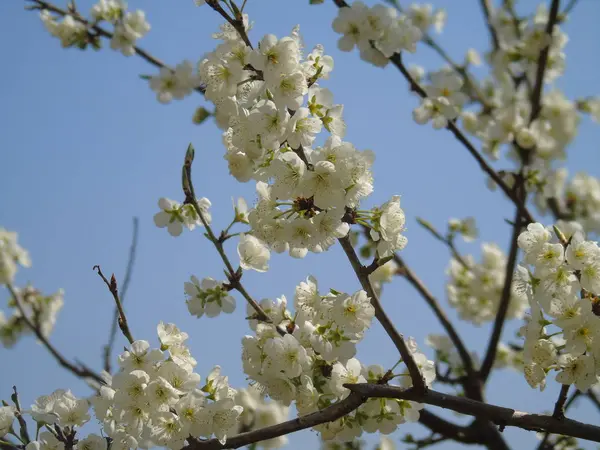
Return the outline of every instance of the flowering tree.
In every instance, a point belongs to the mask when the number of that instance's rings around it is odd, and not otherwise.
[[[257,200],[249,205],[242,199],[236,200],[230,224],[220,231],[213,227],[208,189],[192,177],[196,152],[193,145],[181,150],[181,178],[172,182],[181,188],[179,201],[161,197],[153,223],[175,237],[199,228],[223,262],[225,279],[192,276],[184,285],[188,312],[202,321],[236,311],[236,302],[245,301],[249,334],[242,338],[241,356],[249,387],[232,388],[218,365],[202,380],[184,333],[173,323],[158,323],[158,346],[133,334],[123,303],[134,262],[137,239],[136,220],[127,274],[122,282],[94,267],[116,308],[101,372],[68,358],[52,344],[50,337],[63,302],[63,291],[47,296],[32,286],[15,286],[17,268],[31,266],[28,252],[19,245],[16,232],[0,229],[0,282],[9,292],[8,311],[0,315],[0,339],[7,348],[31,333],[61,366],[88,383],[93,391],[89,398],[78,398],[64,388],[38,398],[30,408],[21,404],[17,390],[0,408],[0,446],[7,449],[115,449],[163,447],[174,449],[283,447],[290,433],[310,427],[319,433],[325,449],[361,448],[362,433],[380,433],[380,449],[395,448],[388,436],[407,422],[419,422],[431,434],[422,440],[405,434],[404,441],[416,449],[451,440],[496,449],[510,448],[501,433],[507,426],[540,432],[539,450],[577,448],[577,438],[600,443],[600,427],[566,418],[567,409],[582,395],[600,407],[594,389],[600,377],[600,247],[587,237],[600,232],[600,181],[582,173],[571,179],[559,164],[576,135],[583,114],[600,121],[600,98],[569,99],[552,85],[564,70],[566,35],[560,30],[578,2],[541,4],[534,13],[518,13],[514,1],[480,2],[492,46],[485,56],[490,70],[486,79],[475,78],[470,69],[482,59],[470,49],[463,64],[453,61],[431,35],[444,27],[445,12],[426,5],[370,5],[333,0],[339,11],[332,21],[340,51],[358,50],[361,59],[376,66],[394,66],[417,98],[413,120],[459,141],[489,178],[489,187],[513,203],[512,234],[506,253],[496,243],[483,244],[481,262],[459,252],[456,239],[475,240],[478,231],[472,218],[450,219],[444,232],[421,218],[418,223],[451,250],[447,287],[448,301],[464,321],[492,326],[485,353],[479,357],[465,343],[439,303],[400,255],[407,244],[404,215],[398,194],[370,210],[361,206],[374,189],[374,151],[358,149],[347,140],[343,105],[335,102],[329,80],[335,64],[322,45],[306,50],[297,26],[284,38],[269,34],[253,43],[247,1],[221,0],[195,1],[221,21],[214,48],[196,64],[186,61],[170,68],[137,44],[151,30],[144,13],[116,0],[100,0],[86,17],[72,1],[65,7],[42,0],[27,0],[26,8],[38,12],[46,29],[66,47],[99,49],[105,42],[125,56],[140,56],[159,70],[145,78],[161,104],[198,93],[215,106],[211,111],[199,107],[193,118],[197,124],[212,116],[222,132],[228,171],[238,182],[256,184]],[[293,305],[282,298],[260,300],[244,286],[246,271],[268,272],[271,253],[288,253],[293,259],[324,252],[339,245],[361,287],[356,293],[323,288],[311,274],[296,286]],[[427,336],[430,351],[422,352],[415,339],[400,334],[401,324],[388,315],[380,300],[384,285],[396,276],[406,279],[428,305],[446,333]],[[485,390],[492,370],[509,366],[523,373],[523,382],[542,392],[548,382],[561,385],[552,414],[519,411],[485,402]],[[380,323],[397,351],[397,363],[391,367],[361,364],[356,347],[375,320]],[[433,48],[448,65],[432,73],[403,63],[404,52],[414,53],[422,45]],[[503,327],[508,319],[521,321],[520,342],[506,345],[501,342]],[[465,426],[437,415],[440,407],[473,418]],[[118,330],[129,343],[113,367],[113,348]],[[86,434],[81,429],[94,415],[101,430]],[[501,159],[508,167],[496,171],[491,161]],[[227,246],[237,240],[236,258]],[[298,417],[288,419],[290,405]]]

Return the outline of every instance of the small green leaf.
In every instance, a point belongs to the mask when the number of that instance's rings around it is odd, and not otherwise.
[[[209,117],[213,114],[205,108],[204,107],[200,107],[198,108],[197,108],[193,116],[192,120],[194,124],[198,125],[202,123]]]

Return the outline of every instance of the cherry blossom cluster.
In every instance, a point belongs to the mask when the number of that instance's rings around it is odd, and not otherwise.
[[[397,9],[379,4],[370,7],[359,1],[355,1],[348,7],[339,9],[338,15],[333,22],[333,30],[342,35],[338,42],[338,48],[343,51],[352,51],[354,47],[358,48],[362,59],[375,65],[383,67],[389,62],[389,57],[403,50],[411,52],[416,52],[416,44],[424,35],[432,25],[440,32],[445,20],[445,14],[443,10],[434,11],[431,5],[411,5],[405,14],[400,14]]]
[[[185,343],[189,336],[174,325],[160,323],[157,328],[161,348],[151,348],[147,341],[137,340],[117,358],[121,369],[113,377],[105,372],[105,384],[101,386],[98,393],[90,399],[78,399],[70,391],[58,390],[50,395],[40,397],[27,413],[41,426],[45,425],[56,425],[39,434],[36,440],[27,444],[27,450],[65,449],[65,437],[72,439],[79,428],[91,420],[90,406],[102,426],[103,437],[93,434],[75,441],[79,449],[106,450],[110,442],[110,449],[149,448],[157,445],[177,450],[183,447],[190,435],[208,438],[214,435],[224,444],[228,436],[238,433],[241,423],[256,420],[272,424],[285,419],[287,411],[278,405],[264,402],[262,398],[247,391],[238,391],[230,387],[226,376],[221,375],[220,367],[216,366],[201,386],[200,377],[194,370],[196,363]],[[4,406],[0,411],[0,437],[10,428],[15,415],[14,408]],[[262,417],[253,420],[260,413]],[[246,412],[242,404],[248,407]]]
[[[204,226],[202,220],[192,204],[186,204],[182,205],[176,201],[165,198],[160,198],[157,206],[162,210],[154,215],[154,222],[157,227],[162,228],[166,227],[169,233],[173,236],[178,236],[182,233],[184,225],[190,232],[197,226]],[[211,223],[212,217],[209,210],[212,202],[204,197],[196,201],[203,217],[207,224]]]
[[[288,419],[289,412],[289,408],[276,401],[268,401],[264,393],[256,385],[243,389],[239,389],[235,398],[235,403],[243,407],[243,411],[239,419],[239,431],[250,431],[260,429],[283,422]],[[278,437],[262,441],[258,445],[263,448],[267,449],[284,447],[288,442],[288,437],[284,435]]]
[[[238,248],[242,269],[267,270],[270,251],[283,252],[288,251],[291,256],[301,258],[309,252],[324,252],[338,239],[347,235],[350,223],[361,223],[371,227],[381,258],[404,247],[406,239],[401,233],[404,229],[404,216],[398,196],[374,211],[357,211],[360,201],[373,191],[371,168],[374,158],[372,151],[358,151],[351,143],[343,141],[346,129],[342,116],[344,106],[334,103],[332,92],[318,85],[318,80],[328,78],[333,66],[333,59],[326,55],[321,45],[305,56],[297,26],[289,36],[279,39],[272,35],[265,36],[256,49],[250,48],[231,24],[225,24],[213,37],[221,41],[215,50],[204,57],[197,67],[207,99],[215,103],[217,123],[225,130],[223,137],[230,172],[240,182],[256,180],[258,201],[246,216],[252,230],[241,237]],[[154,218],[157,226],[167,226],[172,235],[178,235],[183,225],[197,225],[197,218],[192,209],[162,198],[159,205],[163,211]],[[312,147],[317,136],[324,129],[330,133],[323,146]],[[249,29],[247,17],[244,16],[245,31]],[[168,93],[159,90],[159,96]]]
[[[448,375],[452,374],[456,379],[467,375],[462,359],[451,340],[448,336],[440,334],[429,334],[426,339],[426,344],[435,350],[435,358],[439,372],[445,368]],[[496,354],[493,367],[496,369],[511,368],[523,374],[523,351],[503,343],[499,343]],[[474,368],[478,368],[480,364],[479,358],[476,352],[471,352],[470,355]],[[444,381],[443,379],[438,381]]]
[[[365,450],[368,448],[365,442],[361,439],[353,439],[353,440],[344,442],[338,441],[322,441],[320,449],[323,450]],[[375,450],[396,450],[396,445],[390,437],[382,434],[378,443],[372,448]]]
[[[26,268],[31,267],[31,261],[28,252],[17,243],[18,237],[17,232],[12,232],[0,227],[0,285],[13,282],[17,269],[19,265]]]
[[[491,68],[491,77],[479,85],[476,80],[470,80],[476,87],[482,107],[479,112],[465,111],[462,117],[464,129],[483,140],[483,151],[493,158],[499,158],[503,144],[511,144],[509,155],[516,158],[514,143],[524,151],[535,149],[529,171],[533,178],[530,182],[541,182],[551,169],[551,162],[564,158],[565,149],[575,136],[579,120],[576,104],[567,99],[558,89],[551,90],[542,96],[540,114],[530,122],[532,105],[528,86],[535,86],[540,51],[549,46],[544,82],[549,84],[564,72],[564,48],[568,39],[558,25],[554,26],[551,38],[546,32],[548,14],[543,5],[532,18],[521,20],[516,26],[508,5],[496,8],[492,22],[499,38],[499,47],[487,55]],[[515,83],[515,78],[527,80],[521,83]]]
[[[358,291],[351,295],[332,290],[323,296],[319,291],[316,279],[310,277],[297,286],[294,301],[295,315],[287,309],[287,301],[285,297],[274,300],[264,299],[259,304],[271,320],[271,324],[254,320],[249,323],[256,334],[244,336],[242,360],[245,373],[273,399],[285,405],[294,403],[301,416],[320,410],[348,396],[350,391],[342,386],[346,383],[377,382],[386,374],[382,366],[364,367],[356,357],[356,345],[362,338],[372,322],[375,312],[365,291]],[[363,431],[390,434],[401,422],[418,420],[421,405],[416,403],[389,399],[370,399],[353,413],[339,420],[314,427],[325,440],[347,441],[361,435]],[[409,347],[427,382],[431,383],[435,377],[433,363],[417,350],[416,343],[411,338]],[[411,386],[411,379],[405,371],[391,376],[400,378],[403,386]]]
[[[468,217],[463,219],[459,219],[453,218],[449,219],[448,224],[449,239],[452,240],[456,234],[460,234],[465,242],[471,242],[475,240],[478,236],[478,231],[474,217]]]
[[[552,229],[534,222],[518,237],[518,245],[524,253],[523,265],[518,266],[515,278],[516,289],[526,296],[532,310],[527,324],[520,330],[525,339],[524,350],[525,376],[531,387],[544,389],[547,375],[551,370],[558,371],[556,378],[557,382],[568,385],[573,384],[581,391],[585,391],[598,381],[600,325],[598,298],[600,291],[600,249],[595,241],[586,240],[584,234],[575,227],[563,231],[556,226]]]
[[[121,0],[101,0],[92,7],[90,18],[86,20],[75,10],[70,10],[70,13],[62,17],[53,15],[48,9],[42,9],[40,15],[41,19],[49,33],[60,40],[63,47],[77,47],[84,50],[90,44],[96,49],[100,48],[100,36],[95,27],[103,22],[107,22],[113,25],[114,29],[110,43],[111,48],[120,52],[126,56],[132,56],[135,52],[136,41],[149,32],[150,26],[145,17],[145,13],[141,10],[127,11],[127,4]]]
[[[440,334],[429,334],[426,339],[425,343],[435,351],[435,360],[438,365],[446,365],[449,374],[450,372],[457,377],[464,376],[466,373],[464,369],[462,360],[450,338],[448,336]],[[472,352],[471,356],[475,364],[478,365],[476,352]]]
[[[58,312],[62,309],[64,303],[62,288],[52,295],[46,295],[30,285],[20,288],[12,285],[19,265],[26,268],[31,267],[31,260],[28,252],[17,243],[17,233],[0,228],[0,285],[7,285],[20,299],[20,308],[15,298],[11,298],[8,303],[8,307],[12,309],[12,314],[8,317],[0,309],[0,343],[7,348],[12,347],[22,335],[31,334],[33,330],[28,326],[25,319],[32,321],[36,325],[43,336],[48,337],[53,330]]]
[[[15,406],[6,405],[4,406],[0,406],[0,438],[4,437],[7,434],[12,430],[12,426],[15,419]]]
[[[209,277],[199,281],[196,276],[192,276],[189,282],[184,283],[184,290],[187,298],[186,303],[191,314],[199,318],[206,314],[207,317],[215,317],[222,312],[227,313],[232,313],[236,308],[235,298],[230,295],[225,283],[219,282]]]
[[[456,308],[461,319],[480,325],[495,318],[501,298],[506,274],[506,256],[496,244],[490,243],[483,243],[481,263],[476,263],[472,255],[468,255],[460,261],[455,258],[451,259],[447,272],[449,278],[446,289],[450,305]],[[527,298],[514,292],[512,292],[507,315],[507,319],[522,318],[527,308]]]
[[[566,217],[571,218],[577,221],[578,226],[590,233],[600,233],[600,179],[584,172],[578,172],[567,182],[568,172],[566,168],[562,168],[555,171],[550,178],[542,181],[543,187],[535,198],[537,206],[544,212],[550,208],[549,202],[555,201],[560,212]]]
[[[410,75],[422,90],[421,104],[413,112],[414,121],[421,124],[431,121],[434,128],[443,128],[460,118],[462,126],[466,131],[481,140],[483,152],[492,159],[499,159],[503,148],[508,149],[508,156],[516,161],[529,160],[524,174],[528,188],[534,193],[534,201],[542,212],[548,211],[551,202],[558,202],[570,217],[579,221],[589,230],[600,230],[596,190],[600,183],[591,176],[578,174],[566,188],[566,170],[554,167],[555,162],[565,160],[566,148],[577,134],[581,113],[587,114],[600,123],[600,97],[589,97],[571,101],[556,87],[542,94],[539,111],[533,115],[531,91],[536,82],[541,49],[548,47],[543,83],[551,83],[564,73],[565,65],[564,49],[569,39],[557,23],[553,28],[552,37],[546,33],[549,14],[544,4],[530,17],[521,17],[515,22],[511,4],[506,2],[492,9],[491,23],[498,37],[498,45],[485,56],[491,70],[489,76],[481,81],[471,76],[466,70],[471,65],[481,65],[481,59],[475,50],[469,49],[462,65],[456,64],[427,73],[418,66],[409,68]],[[405,51],[414,52],[416,42],[422,40],[431,45],[428,29],[433,25],[440,32],[446,17],[442,10],[434,11],[431,5],[413,5],[403,10],[380,5],[370,7],[357,0],[348,7],[340,8],[333,25],[334,30],[343,35],[338,42],[339,49],[348,51],[358,46],[362,58],[376,65],[385,66],[394,53]],[[509,186],[514,183],[514,173],[504,171],[502,175]]]
[[[49,295],[44,294],[29,284],[23,288],[14,288],[17,295],[19,295],[26,315],[38,328],[44,337],[48,337],[52,332],[56,322],[57,316],[64,304],[64,291],[61,289],[54,293]],[[0,341],[2,345],[8,348],[13,346],[21,336],[31,334],[33,332],[30,327],[26,323],[21,312],[13,299],[9,302],[8,306],[14,310],[10,317],[6,317],[2,311],[0,311]]]

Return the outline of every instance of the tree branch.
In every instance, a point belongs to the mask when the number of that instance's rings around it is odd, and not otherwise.
[[[500,46],[498,36],[492,22],[492,10],[493,8],[489,0],[480,0],[480,2],[483,13],[488,30],[493,43],[494,49],[497,50]]]
[[[565,404],[567,400],[568,390],[569,392],[570,385],[562,385],[560,392],[553,411],[553,418],[560,419],[564,418],[565,408]]]
[[[138,238],[139,219],[135,216],[133,219],[133,233],[129,253],[128,263],[127,263],[123,287],[121,291],[121,302],[124,302],[130,282],[135,260]],[[103,351],[104,357],[104,370],[109,373],[111,373],[111,355],[116,336],[119,314],[119,309],[115,306],[108,342]]]
[[[541,110],[541,100],[544,81],[544,77],[551,45],[551,41],[540,53],[536,73],[536,78],[531,98],[531,107],[530,124],[538,117]],[[548,21],[545,31],[548,36],[552,39],[554,27],[557,22],[560,6],[560,0],[552,0]]]
[[[252,49],[253,47],[247,35],[243,21],[243,17],[238,9],[239,14],[235,14],[238,16],[233,18],[220,6],[219,1],[221,0],[207,0],[206,3],[208,5],[215,11],[225,19],[237,32],[240,37],[246,45]]]
[[[398,254],[394,254],[394,260],[401,269],[401,275],[419,292],[447,333],[458,352],[468,378],[473,380],[477,379],[476,373],[471,356],[464,343],[450,320],[441,307],[438,301],[411,269],[406,264]],[[482,399],[481,389],[465,388],[465,391],[468,396],[475,399]]]
[[[426,391],[427,387],[420,371],[404,339],[403,335],[399,333],[385,312],[381,304],[378,296],[374,290],[365,268],[361,263],[348,236],[338,239],[352,266],[357,277],[360,282],[362,287],[370,298],[375,311],[375,315],[398,350],[409,372],[413,385],[416,389]]]
[[[498,425],[501,431],[507,426],[515,427],[535,431],[547,431],[551,433],[566,435],[596,442],[600,442],[600,427],[583,423],[569,419],[556,419],[550,415],[536,414],[518,411],[509,408],[492,405],[463,397],[456,396],[431,390],[421,393],[412,388],[406,389],[394,386],[362,383],[364,384],[345,384],[344,386],[353,392],[358,393],[370,398],[394,398],[414,401],[440,407],[481,419],[486,419]]]
[[[495,182],[516,206],[520,203],[514,192],[504,181],[496,171],[492,168],[459,128],[456,125],[453,121],[449,121],[447,128],[455,137],[465,147],[478,163],[481,169],[490,176],[490,177]],[[402,62],[401,55],[397,53],[390,57],[390,60],[398,69],[409,83],[411,89],[419,94],[423,98],[427,97],[425,90],[414,80]],[[528,222],[534,222],[533,217],[527,209],[523,207],[523,215]]]
[[[415,218],[419,224],[429,232],[438,240],[446,245],[451,252],[454,259],[456,259],[464,268],[469,269],[468,265],[462,256],[461,256],[453,242],[452,237],[445,237],[438,231],[428,222],[424,220],[419,217]]]
[[[460,75],[463,80],[464,84],[470,88],[475,100],[479,101],[482,105],[484,109],[491,109],[490,105],[486,101],[485,97],[478,84],[469,73],[464,65],[460,65],[454,61],[446,51],[433,39],[429,33],[425,32],[421,41],[432,49],[455,71]],[[403,13],[404,11],[397,0],[387,0],[394,5],[399,12]]]
[[[505,271],[505,279],[498,309],[495,319],[492,333],[490,338],[485,356],[480,371],[480,378],[484,384],[490,373],[494,363],[500,338],[510,303],[512,288],[512,281],[518,253],[518,238],[521,231],[521,204],[525,205],[525,193],[523,183],[523,178],[521,173],[517,182],[517,191],[521,192],[522,200],[517,205],[510,244],[510,248]]]
[[[92,270],[96,270],[98,274],[102,279],[108,288],[112,295],[114,299],[119,315],[118,324],[122,332],[131,345],[135,340],[133,337],[129,328],[128,322],[119,296],[118,287],[115,275],[113,273],[109,282],[102,272],[99,265],[95,265]]]
[[[366,398],[359,394],[351,393],[347,398],[324,409],[304,416],[278,424],[256,430],[243,433],[228,438],[225,444],[221,444],[217,439],[212,439],[204,441],[199,441],[188,444],[183,450],[203,450],[234,449],[258,442],[289,434],[301,430],[336,420],[348,414],[356,409],[366,401]]]
[[[100,36],[109,39],[113,39],[113,33],[110,32],[96,24],[94,24],[84,18],[76,12],[67,11],[44,0],[25,0],[35,3],[38,7],[38,9],[44,9],[57,14],[63,17],[69,15],[82,24],[94,31]],[[138,46],[134,46],[135,53],[149,63],[158,68],[165,68],[174,73],[174,69]],[[194,89],[203,94],[205,91],[205,87],[199,87]]]
[[[86,379],[87,378],[91,379],[100,385],[105,383],[101,376],[82,365],[77,365],[67,360],[49,341],[43,334],[38,326],[36,326],[27,315],[20,294],[17,293],[13,285],[9,283],[6,285],[12,297],[14,298],[16,306],[26,324],[34,333],[41,344],[45,347],[58,363],[58,364],[78,377]]]
[[[447,437],[458,442],[469,444],[481,443],[475,436],[470,428],[454,424],[432,413],[426,409],[420,410],[419,422],[433,432]]]
[[[232,265],[224,250],[223,242],[217,238],[209,224],[205,218],[203,213],[197,202],[191,176],[191,166],[194,158],[195,150],[191,143],[188,147],[182,171],[182,185],[185,196],[184,204],[189,204],[193,206],[201,221],[206,230],[206,236],[214,245],[227,269],[227,274],[231,288],[237,290],[246,300],[255,311],[257,315],[257,320],[269,323],[273,322],[269,317],[255,300],[250,295],[245,289],[240,281],[242,274],[241,268],[234,270]]]

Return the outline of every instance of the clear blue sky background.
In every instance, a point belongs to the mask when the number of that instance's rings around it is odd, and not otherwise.
[[[134,337],[157,344],[155,328],[159,321],[174,322],[191,335],[190,344],[203,378],[215,363],[221,365],[235,387],[245,385],[240,362],[240,338],[248,332],[241,299],[234,315],[198,320],[190,317],[184,304],[183,285],[190,275],[222,277],[219,256],[198,231],[175,238],[152,224],[159,196],[180,199],[180,167],[187,143],[196,145],[195,184],[199,193],[212,199],[215,228],[222,229],[231,219],[231,196],[254,198],[254,185],[241,185],[228,175],[218,128],[209,122],[197,127],[190,122],[195,108],[205,102],[199,94],[167,106],[160,105],[147,85],[137,75],[155,73],[155,69],[137,57],[126,58],[108,48],[98,52],[61,49],[58,41],[48,36],[35,13],[23,11],[23,0],[0,1],[0,51],[5,69],[1,71],[0,144],[3,165],[0,180],[0,226],[20,232],[20,243],[32,252],[33,268],[19,272],[18,283],[30,282],[47,292],[65,288],[65,305],[51,340],[64,354],[99,369],[101,351],[107,337],[113,306],[109,293],[92,268],[96,263],[122,280],[130,241],[132,216],[141,218],[138,257],[126,305]],[[416,101],[393,66],[383,70],[360,62],[357,53],[339,53],[331,24],[337,9],[330,3],[310,7],[307,0],[249,0],[247,9],[256,25],[250,36],[255,43],[265,32],[283,36],[299,23],[308,49],[320,42],[335,59],[335,69],[328,83],[338,102],[344,103],[349,139],[359,148],[375,150],[375,191],[367,204],[374,205],[400,193],[407,216],[409,244],[402,255],[447,308],[444,289],[448,252],[417,226],[414,218],[420,215],[442,229],[449,217],[476,216],[483,241],[493,241],[506,248],[510,228],[502,219],[512,217],[512,208],[500,193],[489,192],[478,166],[449,133],[415,125],[410,116]],[[153,30],[138,44],[172,65],[186,58],[195,61],[215,47],[210,35],[222,21],[207,7],[195,8],[191,0],[181,1],[130,1],[130,7],[145,9]],[[349,265],[337,247],[327,253],[296,261],[285,255],[273,256],[268,274],[247,273],[244,278],[248,291],[258,298],[286,295],[291,302],[296,284],[312,273],[323,287],[352,292],[359,288]],[[87,387],[57,365],[33,338],[25,338],[11,351],[1,350],[0,398],[8,398],[12,384],[18,384],[25,405],[57,388],[71,388],[79,396],[90,394]],[[570,97],[598,94],[600,1],[582,0],[565,28],[569,34],[567,75],[558,83]],[[476,0],[440,0],[433,3],[448,9],[448,23],[440,42],[460,61],[469,46],[484,51],[489,43]],[[400,330],[422,342],[428,333],[442,331],[419,296],[400,278],[386,288],[382,301]],[[521,375],[505,370],[494,375],[487,396],[492,403],[538,412],[551,409],[559,389],[552,379],[543,395],[530,389]],[[584,119],[579,137],[569,151],[569,168],[599,174],[598,144],[600,129]],[[359,357],[365,363],[393,364],[398,356],[379,325],[374,325],[361,345]],[[482,353],[491,326],[475,327],[463,324],[461,334],[471,348]],[[441,66],[440,60],[422,45],[416,55],[406,58],[433,70]],[[534,448],[534,434],[508,429],[505,436],[518,448]],[[290,448],[316,448],[314,432],[294,434]],[[597,414],[583,400],[574,416],[598,423]],[[463,251],[479,254],[480,243],[461,246]],[[78,0],[81,10],[88,12],[92,2]],[[424,437],[422,427],[402,427]],[[518,323],[510,324],[505,336],[511,338]],[[532,10],[536,2],[524,0],[522,8]],[[231,241],[226,250],[235,258],[235,244]],[[456,444],[443,444],[439,448],[459,448]],[[117,349],[126,343],[120,335]]]

